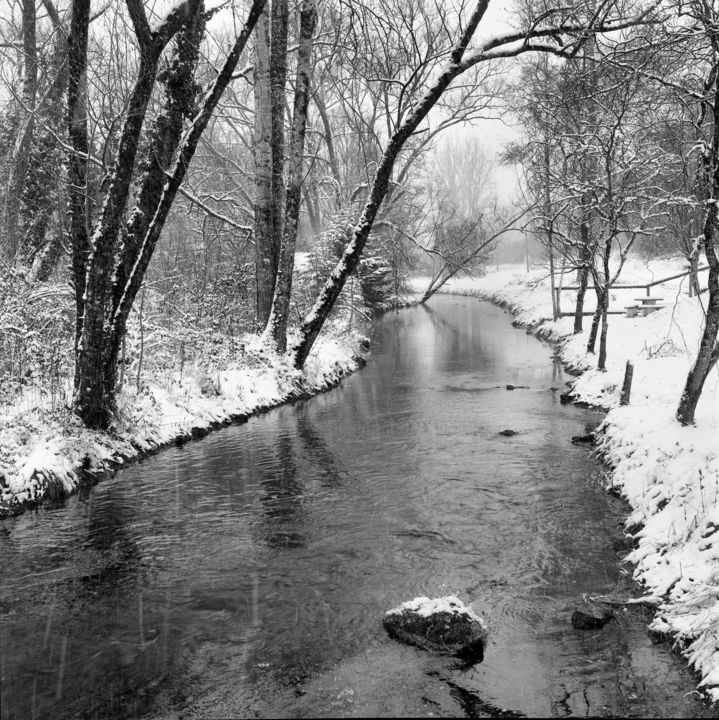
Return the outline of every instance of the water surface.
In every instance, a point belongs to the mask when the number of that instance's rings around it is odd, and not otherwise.
[[[602,467],[569,440],[600,420],[599,414],[559,404],[559,393],[566,379],[549,346],[513,327],[503,311],[472,298],[435,297],[429,306],[388,314],[378,322],[368,366],[331,392],[269,413],[133,465],[58,509],[44,510],[4,522],[0,536],[0,665],[3,718],[216,717],[423,715],[486,717],[500,709],[526,715],[709,716],[693,691],[695,678],[665,644],[653,644],[646,631],[647,616],[623,611],[601,631],[575,631],[569,617],[583,594],[637,594],[611,545],[620,535],[627,507],[603,492],[597,479]],[[389,640],[381,628],[382,612],[414,596],[456,593],[487,619],[492,635],[483,663],[468,669]],[[497,434],[507,428],[519,433],[511,438]]]

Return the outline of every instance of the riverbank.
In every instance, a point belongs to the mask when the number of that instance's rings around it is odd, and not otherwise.
[[[118,398],[118,416],[110,432],[89,431],[68,408],[39,392],[28,393],[9,407],[0,407],[0,520],[46,501],[58,501],[73,493],[84,483],[90,483],[130,461],[139,459],[168,445],[203,435],[215,428],[241,421],[279,405],[328,390],[364,364],[363,355],[370,342],[358,332],[350,333],[330,330],[318,342],[302,372],[295,370],[288,358],[269,352],[256,335],[246,335],[238,342],[229,337],[233,348],[223,348],[211,365],[194,363],[175,372],[150,375],[140,383],[125,382]]]
[[[647,596],[658,605],[650,629],[670,636],[702,678],[699,687],[713,701],[719,701],[719,444],[719,381],[716,370],[710,375],[697,411],[695,427],[682,427],[675,418],[676,407],[698,343],[703,318],[700,298],[688,298],[686,280],[669,282],[655,289],[667,307],[641,319],[612,314],[609,319],[607,372],[596,371],[596,356],[586,352],[586,340],[591,318],[585,318],[585,333],[572,335],[573,317],[565,317],[553,323],[550,287],[545,269],[527,271],[519,266],[500,266],[481,278],[450,281],[444,292],[481,297],[509,308],[518,324],[531,327],[540,336],[556,341],[564,364],[580,373],[570,389],[576,400],[605,408],[609,411],[600,429],[598,450],[612,468],[612,489],[624,496],[634,510],[625,523],[637,546],[626,558],[634,565],[634,576],[646,589]],[[656,263],[628,265],[621,281],[627,284],[643,283],[674,274],[677,263]],[[630,406],[618,406],[626,360],[632,360],[635,368]],[[630,304],[643,290],[613,292],[612,308]],[[564,292],[562,298],[565,311],[573,308],[572,292]],[[427,285],[420,278],[414,289],[421,291]]]

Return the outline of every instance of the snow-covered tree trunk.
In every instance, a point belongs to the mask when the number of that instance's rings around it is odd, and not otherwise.
[[[283,222],[285,199],[285,183],[284,179],[285,157],[285,115],[286,93],[288,25],[288,0],[271,0],[269,73],[271,114],[272,191],[273,199],[272,211],[274,259],[277,265],[283,233]]]
[[[304,148],[309,98],[313,34],[317,17],[315,0],[303,0],[300,11],[300,27],[291,141],[290,142],[290,162],[283,235],[273,299],[272,307],[266,331],[272,338],[279,352],[285,353],[287,342],[286,338],[292,285],[292,277],[302,189]]]
[[[714,79],[713,116],[712,143],[705,161],[710,164],[711,172],[710,194],[705,204],[705,215],[703,233],[703,242],[706,258],[709,266],[708,281],[709,300],[706,311],[705,322],[696,359],[688,374],[676,413],[678,420],[685,425],[694,423],[696,409],[707,377],[719,358],[719,346],[716,341],[719,331],[719,258],[716,251],[716,229],[719,216],[717,205],[719,198],[719,83]]]
[[[140,60],[137,78],[129,99],[126,116],[120,136],[114,170],[91,240],[92,250],[87,265],[84,310],[81,335],[78,343],[75,380],[75,409],[89,427],[108,427],[114,406],[114,394],[109,377],[109,339],[108,332],[111,320],[112,283],[117,247],[147,108],[155,83],[160,57],[166,45],[180,29],[200,8],[200,0],[188,0],[176,6],[155,31],[150,29],[141,0],[126,0],[140,48]]]
[[[550,178],[550,149],[549,138],[545,135],[543,143],[544,197],[544,202],[548,256],[550,276],[550,289],[552,301],[553,320],[557,320],[559,316],[558,295],[556,291],[555,262],[554,239],[554,223],[552,215],[552,204]]]
[[[589,244],[589,230],[587,222],[582,221],[580,232],[581,239],[580,264],[578,272],[578,287],[574,317],[573,334],[578,334],[582,332],[583,328],[583,322],[584,302],[588,285],[592,258],[592,254]]]
[[[32,221],[25,229],[23,244],[23,259],[32,264],[27,280],[44,282],[48,280],[62,256],[65,231],[64,222],[67,195],[66,180],[62,171],[63,154],[58,146],[55,135],[65,123],[65,96],[68,86],[68,74],[69,32],[51,0],[44,0],[43,4],[49,15],[54,28],[55,40],[49,67],[51,78],[49,87],[37,104],[38,126],[35,142],[38,156],[33,165],[31,181],[26,185],[25,200],[26,211],[32,212]],[[53,224],[53,214],[58,219]]]
[[[24,221],[22,203],[22,199],[28,174],[34,132],[38,79],[38,70],[36,32],[36,13],[35,0],[22,0],[23,77],[21,96],[22,106],[21,122],[18,128],[13,155],[6,202],[5,222],[6,242],[5,253],[7,258],[13,260],[21,249],[21,242]]]
[[[595,277],[595,283],[596,305],[592,318],[592,322],[587,342],[586,352],[594,354],[596,347],[596,342],[599,330],[602,313],[602,309],[604,302],[604,298],[606,291],[601,285]]]
[[[174,155],[181,140],[184,122],[190,120],[195,109],[197,87],[194,81],[194,75],[205,25],[201,3],[177,36],[174,56],[168,68],[159,77],[165,89],[165,106],[149,134],[149,146],[140,168],[141,183],[136,195],[135,205],[120,240],[112,283],[111,328],[106,346],[107,364],[105,372],[105,395],[112,396],[116,383],[117,363],[128,316],[138,292],[155,248],[154,244],[144,243],[145,238],[167,181],[167,172],[171,167]]]
[[[609,292],[608,287],[602,295],[601,312],[601,326],[600,343],[597,369],[604,371],[606,370],[607,350],[608,318]]]
[[[125,324],[177,192],[185,176],[200,139],[225,89],[229,83],[266,0],[254,0],[244,26],[215,81],[209,89],[186,131],[182,135],[182,117],[194,111],[193,102],[195,89],[191,79],[202,20],[203,0],[187,0],[174,8],[156,30],[150,31],[141,3],[134,0],[127,1],[141,46],[146,52],[143,58],[143,68],[150,66],[154,78],[157,68],[151,61],[159,46],[163,48],[177,33],[182,31],[175,63],[169,68],[167,105],[157,122],[151,138],[137,197],[137,205],[126,226],[113,203],[119,198],[125,205],[129,184],[127,176],[113,178],[93,238],[93,253],[87,263],[87,288],[77,358],[75,409],[89,427],[108,427],[114,409],[115,379],[118,354],[124,334]],[[143,120],[130,112],[139,110],[143,116],[154,82],[139,77],[129,104],[128,118],[121,134],[119,152],[134,150],[132,167],[121,154],[116,166],[124,173],[132,173]],[[115,234],[109,233],[111,218],[116,214]],[[171,173],[165,173],[165,164],[174,157]]]
[[[255,264],[256,286],[256,318],[259,326],[265,326],[270,313],[277,266],[277,258],[274,247],[274,202],[272,188],[272,120],[269,67],[269,54],[270,50],[269,23],[267,12],[263,12],[259,19],[254,37],[253,68],[254,118],[254,170],[255,174],[254,215]]]
[[[89,254],[89,240],[86,211],[87,193],[87,170],[89,147],[87,125],[86,87],[87,54],[90,7],[90,0],[73,0],[71,13],[70,36],[72,40],[69,47],[68,64],[68,134],[72,148],[68,160],[68,197],[69,235],[72,252],[72,277],[75,299],[75,338],[77,344],[81,336],[84,313],[84,303],[87,261]]]

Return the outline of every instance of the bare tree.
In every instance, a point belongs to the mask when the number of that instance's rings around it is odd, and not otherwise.
[[[317,300],[302,324],[300,341],[293,350],[296,366],[302,367],[328,315],[348,278],[357,266],[382,203],[390,190],[394,166],[401,151],[454,80],[465,72],[481,64],[497,59],[517,56],[531,51],[546,52],[572,57],[588,36],[598,31],[625,27],[640,20],[636,17],[624,21],[612,15],[616,8],[612,2],[599,3],[588,13],[586,22],[577,22],[575,11],[568,17],[560,10],[544,13],[525,28],[516,32],[506,32],[481,42],[472,50],[470,44],[477,28],[486,13],[489,2],[480,0],[467,17],[458,22],[457,38],[443,69],[424,86],[424,92],[392,133],[377,167],[361,217],[337,266],[323,287]]]
[[[113,415],[118,354],[127,318],[172,204],[202,135],[219,100],[231,78],[264,3],[260,0],[253,2],[246,22],[216,79],[206,93],[198,111],[195,105],[196,88],[193,78],[204,10],[201,0],[186,0],[175,7],[153,30],[150,26],[140,0],[128,0],[128,9],[140,50],[140,66],[119,138],[116,161],[92,235],[91,253],[87,254],[84,215],[77,204],[73,205],[72,228],[79,233],[72,236],[74,252],[78,260],[74,276],[78,322],[78,335],[75,378],[75,409],[89,427],[108,427]],[[164,79],[165,91],[164,111],[157,118],[151,131],[135,202],[127,224],[123,220],[148,103],[155,84],[160,57],[164,48],[177,35],[173,59]],[[73,39],[87,30],[87,6],[85,0],[75,0],[73,7]],[[79,104],[74,101],[70,118],[70,130],[76,156],[87,158],[75,118]],[[77,51],[81,58],[71,64],[70,87],[79,86],[87,55],[87,44]],[[172,168],[165,167],[171,158]]]

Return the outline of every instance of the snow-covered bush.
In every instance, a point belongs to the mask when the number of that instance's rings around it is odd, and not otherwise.
[[[66,389],[72,370],[72,290],[66,286],[58,284],[27,284],[23,278],[11,275],[0,279],[0,403],[9,403],[22,391],[33,389],[47,397],[53,407],[66,402]]]

